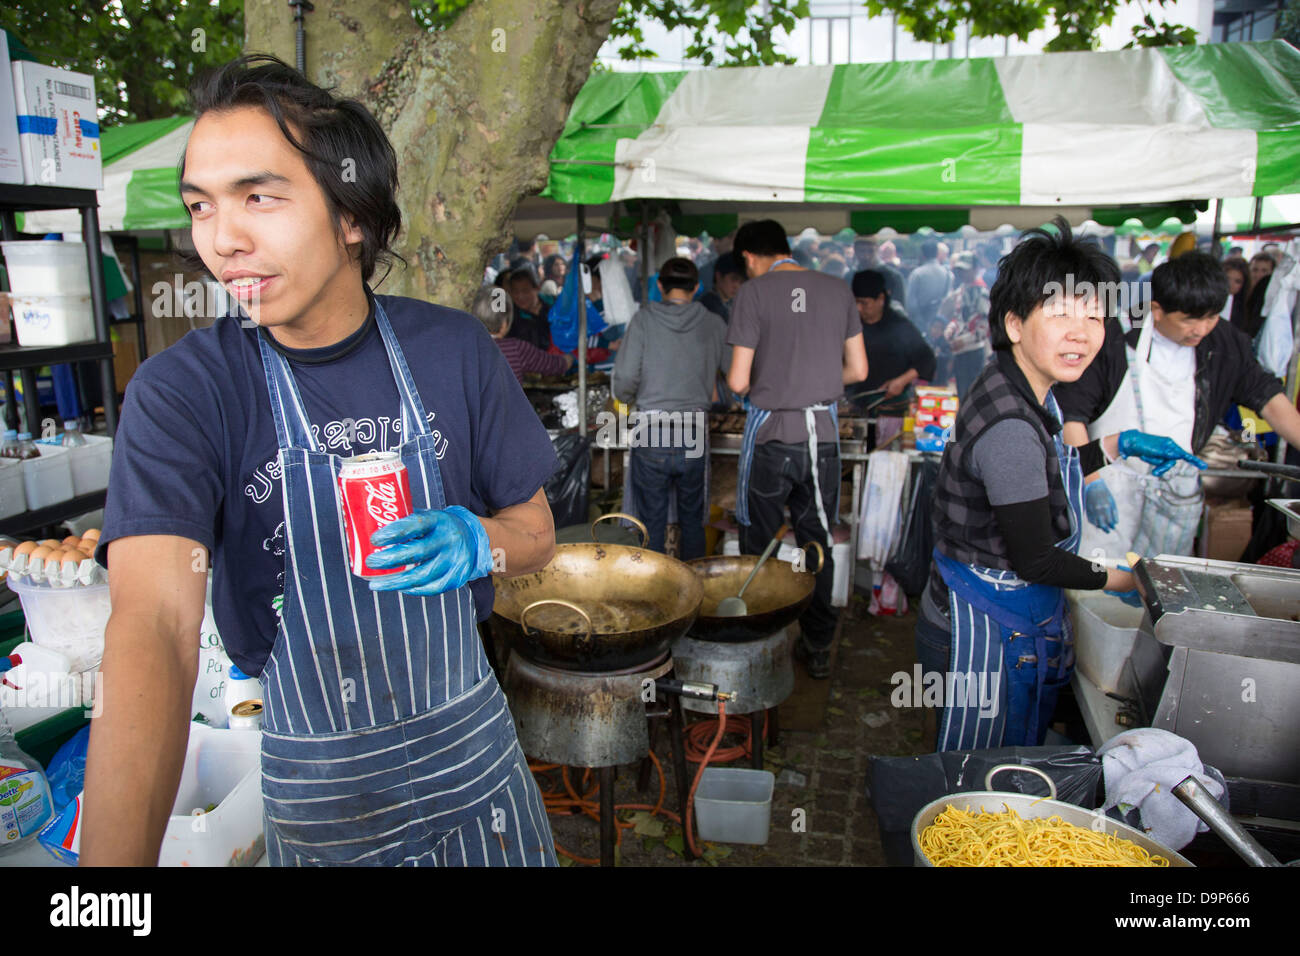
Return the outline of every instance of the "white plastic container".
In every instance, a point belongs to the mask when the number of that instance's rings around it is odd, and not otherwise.
[[[1082,591],[1068,590],[1067,594],[1072,610],[1077,671],[1104,692],[1120,693],[1125,666],[1132,652],[1145,611],[1143,607],[1134,607],[1126,604],[1117,597],[1098,591]]]
[[[44,240],[0,241],[10,281],[10,290],[16,295],[62,296],[90,294],[89,267],[85,245],[79,242]]]
[[[20,596],[28,628],[33,642],[63,654],[68,658],[70,671],[75,674],[97,667],[103,655],[105,629],[111,612],[108,583],[60,588],[34,583],[28,578],[8,574],[6,579],[11,590]]]
[[[0,459],[0,518],[6,518],[27,511],[27,502],[22,462],[16,459]]]
[[[28,508],[34,510],[69,500],[74,496],[72,475],[67,450],[59,446],[36,444],[41,453],[39,458],[22,460],[21,464]]]
[[[71,473],[73,495],[78,496],[107,488],[112,458],[113,440],[106,436],[86,435],[84,445],[66,449]]]
[[[706,841],[760,845],[766,845],[769,838],[772,800],[775,778],[771,772],[751,769],[708,767],[703,772],[695,795],[694,812],[700,839]]]
[[[179,789],[161,848],[159,866],[253,866],[264,853],[260,759],[261,733],[210,728],[200,723],[191,723],[186,757]]]
[[[95,331],[91,299],[88,294],[63,295],[24,295],[14,294],[12,306],[15,330],[19,346],[61,346],[95,340]]]

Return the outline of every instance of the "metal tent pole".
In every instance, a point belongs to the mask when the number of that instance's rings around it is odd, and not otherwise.
[[[578,323],[578,421],[579,433],[584,439],[587,435],[587,327],[585,295],[579,272],[578,281],[579,314]],[[581,267],[583,244],[583,236],[585,228],[585,210],[582,204],[576,206],[577,232],[576,248],[579,252],[579,271]]]

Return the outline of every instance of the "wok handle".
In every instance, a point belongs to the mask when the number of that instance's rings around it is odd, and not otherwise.
[[[1251,866],[1262,867],[1274,867],[1282,865],[1273,855],[1253,838],[1193,776],[1189,775],[1172,789],[1173,794],[1201,819],[1240,856]]]
[[[802,546],[806,558],[808,548],[815,548],[818,556],[818,564],[816,569],[810,573],[816,574],[820,572],[824,566],[825,554],[824,550],[818,541],[813,540]]]
[[[528,605],[521,611],[519,621],[521,629],[526,636],[530,636],[525,620],[528,613],[539,606],[550,604],[563,606],[579,614],[586,623],[587,629],[585,634],[574,635],[574,645],[579,652],[586,653],[590,651],[592,644],[593,625],[587,612],[576,604],[560,599],[541,599]]]
[[[995,790],[992,781],[997,774],[1003,771],[1021,771],[1036,775],[1046,782],[1049,791],[1048,798],[1053,800],[1057,799],[1057,790],[1054,782],[1049,775],[1037,768],[1019,764],[1008,763],[996,765],[987,772],[985,779],[985,786],[987,790]]]
[[[648,531],[644,523],[635,517],[626,513],[614,512],[600,516],[592,522],[590,530],[593,542],[597,541],[595,532],[595,528],[598,523],[610,519],[621,519],[629,521],[637,527],[641,533],[642,539],[641,547],[645,548],[648,542]]]

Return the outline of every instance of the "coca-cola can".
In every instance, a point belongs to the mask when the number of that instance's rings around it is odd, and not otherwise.
[[[402,571],[401,567],[389,569],[374,569],[366,566],[365,559],[378,549],[371,544],[371,536],[381,528],[411,514],[412,508],[407,471],[397,452],[378,452],[348,458],[342,464],[339,479],[345,525],[348,538],[349,559],[352,573],[363,578],[371,578]]]

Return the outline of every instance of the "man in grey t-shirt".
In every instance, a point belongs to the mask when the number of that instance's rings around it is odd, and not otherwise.
[[[852,291],[842,279],[804,269],[793,260],[784,229],[774,219],[745,224],[737,231],[733,251],[744,262],[749,278],[734,299],[727,341],[734,351],[727,384],[750,401],[737,490],[737,513],[742,553],[760,554],[783,522],[787,506],[799,542],[817,541],[826,551],[811,604],[800,620],[802,635],[799,651],[812,677],[829,677],[829,651],[838,614],[831,605],[833,566],[829,548],[838,497],[840,471],[836,431],[828,409],[843,395],[843,385],[866,380],[867,364],[861,325]]]
[[[909,315],[925,335],[938,314],[939,306],[951,289],[952,277],[948,270],[937,261],[939,243],[931,239],[921,243],[921,262],[907,278],[907,306]]]

